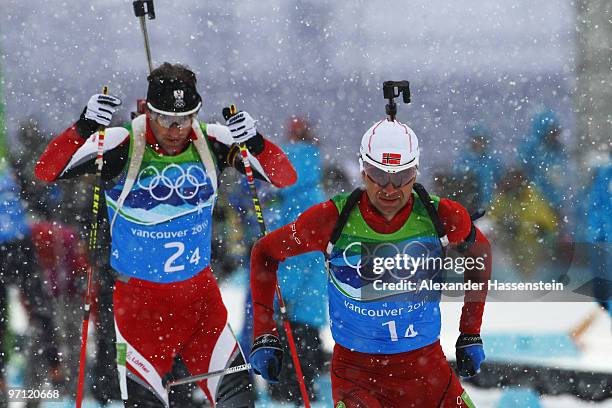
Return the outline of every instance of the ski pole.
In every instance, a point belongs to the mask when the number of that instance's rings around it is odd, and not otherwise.
[[[150,74],[153,69],[152,64],[152,60],[147,29],[146,24],[145,15],[148,15],[148,19],[155,19],[155,14],[153,0],[136,0],[133,2],[134,14],[139,18],[141,30],[143,34],[144,42],[148,65]]]
[[[219,370],[203,374],[187,377],[181,379],[169,381],[166,385],[166,389],[169,393],[169,389],[174,386],[196,382],[209,378],[218,376],[222,376],[244,371],[252,369],[250,364],[242,364],[242,365],[226,368],[228,369]]]
[[[90,254],[90,262],[87,272],[87,285],[84,303],[84,317],[82,327],[82,336],[77,387],[76,407],[81,408],[83,396],[84,381],[84,377],[86,365],[86,357],[88,330],[90,315],[92,292],[92,286],[94,270],[94,265],[97,259],[97,237],[99,226],[99,208],[102,185],[103,149],[105,134],[105,127],[101,127],[98,133],[98,138],[97,155],[95,160],[96,168],[92,205],[91,220],[89,235],[88,249]],[[108,94],[108,87],[104,85],[103,92],[104,96]]]
[[[302,397],[306,408],[310,408],[310,404],[299,359],[286,308],[280,289],[280,287],[277,280],[275,290],[279,306],[281,316],[287,337]],[[239,146],[247,180],[257,218],[258,224],[260,228],[260,238],[267,234],[262,210],[257,193],[252,170],[248,157],[248,150],[245,143],[239,144]],[[228,108],[224,108],[223,114],[226,120],[237,113],[236,105],[232,105]]]

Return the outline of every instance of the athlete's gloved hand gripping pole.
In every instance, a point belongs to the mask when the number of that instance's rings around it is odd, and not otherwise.
[[[100,196],[102,192],[103,149],[105,134],[105,127],[109,125],[116,108],[122,103],[118,98],[108,95],[108,87],[105,86],[102,94],[92,96],[76,124],[79,129],[85,132],[79,134],[93,134],[97,129],[98,135],[97,155],[95,162],[97,166],[93,191],[93,196],[88,248],[90,256],[90,261],[87,273],[87,286],[84,301],[84,317],[82,327],[82,335],[77,388],[76,407],[81,408],[83,397],[84,376],[86,365],[87,338],[90,314],[94,268],[98,257],[98,248],[97,235],[99,227],[99,214]]]
[[[481,364],[485,359],[485,354],[482,340],[479,334],[471,334],[461,333],[456,342],[456,357],[457,371],[460,377],[465,378],[470,378],[476,376],[480,371]],[[473,222],[485,215],[485,209],[479,209],[470,216],[472,223],[472,230],[466,240],[458,246],[458,251],[464,254],[475,240],[476,232]]]
[[[266,230],[262,210],[257,193],[252,170],[248,157],[248,151],[244,142],[256,134],[255,124],[252,118],[245,112],[238,112],[234,104],[230,108],[223,108],[223,115],[235,141],[239,146],[242,159],[260,230],[261,236],[266,235]],[[279,339],[275,335],[267,334],[255,339],[250,355],[250,359],[253,371],[271,382],[277,382],[282,362],[282,347]],[[310,408],[310,404],[296,348],[285,304],[277,281],[275,289],[280,311],[292,356],[300,389],[301,394],[305,407]]]
[[[464,378],[469,378],[474,376],[480,372],[480,367],[485,358],[482,340],[479,334],[461,334],[456,343],[456,356],[457,370],[459,375]]]

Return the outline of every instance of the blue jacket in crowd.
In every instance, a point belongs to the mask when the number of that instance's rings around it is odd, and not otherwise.
[[[612,163],[598,169],[591,187],[589,196],[588,221],[590,240],[591,242],[612,243]]]
[[[278,275],[280,286],[291,320],[307,324],[316,327],[321,326],[326,322],[327,288],[327,278],[323,255],[319,253],[309,253],[287,259],[279,265]],[[316,146],[302,141],[281,146],[283,150],[295,168],[298,176],[297,181],[294,185],[275,191],[276,204],[269,225],[271,231],[294,220],[306,209],[325,200],[321,184],[322,176],[320,151]]]
[[[532,129],[526,140],[519,149],[519,159],[539,191],[541,191],[545,198],[557,211],[562,212],[565,200],[569,191],[568,168],[569,164],[567,155],[564,146],[558,139],[550,141],[549,134],[551,130],[561,128],[557,116],[549,109],[535,116],[532,123]]]
[[[612,311],[610,298],[612,295],[612,272],[609,267],[612,266],[612,249],[610,244],[612,243],[612,163],[599,168],[596,173],[595,178],[591,186],[589,197],[589,206],[587,211],[588,233],[587,241],[591,243],[591,249],[590,260],[594,279],[595,277],[603,280],[594,286],[594,295],[597,301],[609,311],[612,316]]]
[[[12,241],[21,240],[30,235],[30,229],[26,222],[25,212],[20,197],[20,190],[12,173],[11,169],[7,166],[3,166],[0,170],[0,244]]]
[[[458,175],[471,174],[475,179],[478,185],[479,205],[484,208],[487,208],[491,202],[497,183],[501,179],[503,172],[501,162],[496,154],[487,146],[480,152],[474,150],[471,145],[473,138],[480,136],[488,143],[491,138],[491,132],[485,126],[479,125],[473,125],[468,130],[468,144],[452,169],[453,173]]]

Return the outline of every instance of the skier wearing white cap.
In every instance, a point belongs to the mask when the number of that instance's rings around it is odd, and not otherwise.
[[[448,243],[463,244],[465,257],[482,257],[482,268],[466,269],[463,279],[486,283],[491,271],[490,249],[486,237],[476,228],[464,207],[451,200],[428,195],[422,186],[416,183],[420,154],[417,137],[411,128],[395,120],[383,119],[372,126],[363,136],[360,149],[360,163],[363,187],[350,194],[342,194],[308,209],[293,222],[263,237],[254,246],[251,259],[251,284],[254,309],[254,340],[250,360],[255,371],[268,381],[277,381],[282,361],[282,353],[273,314],[274,289],[278,263],[289,257],[312,251],[320,251],[327,255],[329,310],[332,332],[335,342],[331,371],[334,407],[396,408],[413,407],[473,407],[472,403],[445,358],[439,340],[441,323],[438,291],[429,292],[423,297],[403,284],[441,280],[442,270],[418,267],[408,273],[397,266],[383,271],[371,269],[378,256],[386,261],[405,254],[413,260],[421,256],[444,259]],[[466,291],[459,329],[461,333],[456,343],[458,372],[463,378],[476,375],[484,358],[482,343],[479,335],[486,295],[486,284],[482,290]]]

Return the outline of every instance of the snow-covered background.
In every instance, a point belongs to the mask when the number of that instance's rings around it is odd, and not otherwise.
[[[423,174],[429,175],[436,166],[449,164],[464,149],[466,124],[477,120],[494,130],[493,145],[503,152],[504,161],[512,162],[516,147],[529,130],[531,116],[548,106],[559,114],[570,153],[574,145],[575,23],[574,4],[568,0],[486,0],[317,1],[268,0],[238,1],[155,0],[157,19],[147,21],[154,64],[165,61],[186,63],[197,73],[204,104],[200,118],[219,121],[222,107],[234,102],[260,120],[261,131],[280,141],[289,115],[298,114],[312,119],[329,161],[355,169],[359,139],[369,125],[384,115],[383,80],[411,80],[412,105],[399,105],[399,119],[412,125],[421,142]],[[0,0],[0,69],[3,75],[8,135],[13,141],[22,121],[34,116],[50,137],[76,121],[89,96],[109,84],[111,92],[125,101],[118,121],[126,119],[146,90],[147,64],[138,20],[133,15],[131,1]],[[494,303],[487,307],[483,329],[484,336],[549,334],[564,336],[593,309],[593,304],[531,304],[509,305]],[[609,371],[612,366],[610,318],[602,314],[588,332],[579,354],[548,361],[551,366]],[[459,304],[445,304],[443,344],[451,357]],[[496,407],[502,397],[500,390],[469,389],[478,407]],[[223,287],[230,311],[241,311],[244,285]],[[580,407],[588,404],[568,396],[544,397],[543,407]],[[241,314],[232,314],[235,326],[240,327]],[[12,143],[11,148],[19,154],[20,145]],[[597,406],[612,407],[610,400]]]
[[[196,71],[204,100],[203,119],[220,119],[221,108],[233,101],[261,120],[260,129],[273,138],[280,137],[289,114],[304,114],[314,122],[326,152],[347,166],[355,166],[358,141],[370,124],[385,115],[381,87],[383,80],[411,80],[413,104],[399,107],[399,118],[412,125],[421,140],[425,173],[463,147],[466,122],[478,119],[495,131],[495,146],[509,153],[527,132],[532,114],[548,106],[560,113],[564,127],[573,127],[571,92],[574,80],[574,3],[564,0],[477,1],[473,0],[361,1],[230,1],[155,1],[157,19],[148,21],[154,65],[166,61],[186,63]],[[90,95],[99,91],[104,84],[124,100],[123,119],[134,109],[136,98],[145,95],[147,66],[140,26],[129,1],[3,0],[0,16],[0,45],[7,98],[7,122],[12,134],[23,120],[33,115],[51,132],[59,132],[76,119]]]

